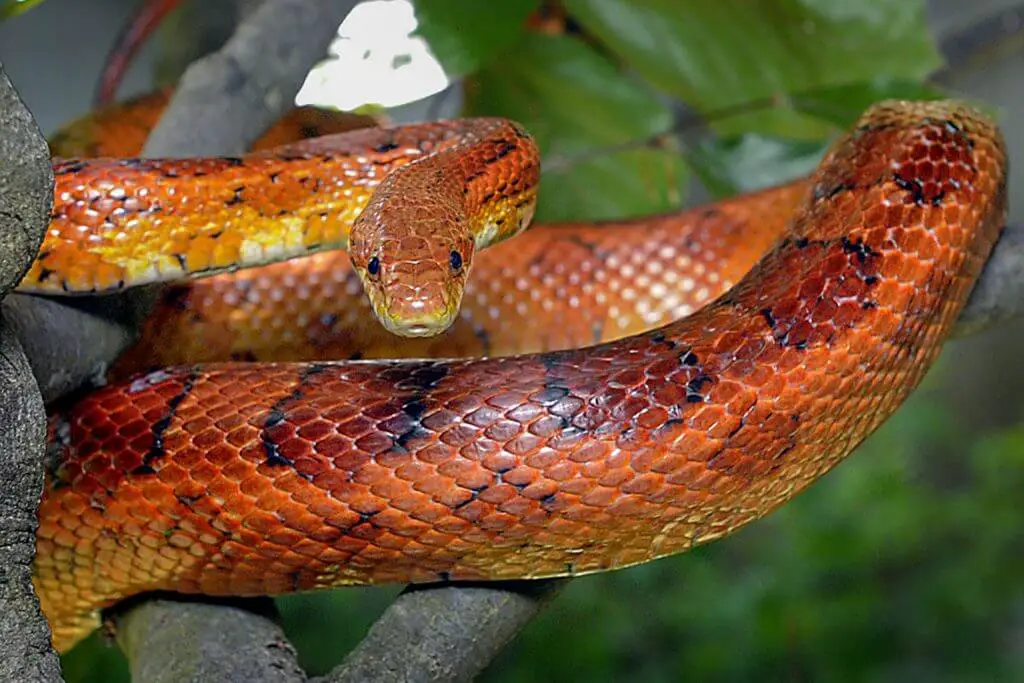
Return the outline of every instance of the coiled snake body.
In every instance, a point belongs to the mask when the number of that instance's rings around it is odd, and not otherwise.
[[[834,466],[897,408],[932,363],[1002,228],[1005,209],[1005,153],[999,132],[983,116],[960,104],[887,102],[872,107],[805,183],[790,187],[794,212],[759,261],[733,286],[691,316],[614,341],[601,341],[615,331],[595,331],[592,347],[486,359],[180,365],[144,373],[100,389],[51,419],[52,462],[40,511],[35,584],[59,649],[67,649],[96,626],[98,611],[124,597],[150,590],[250,595],[354,584],[564,576],[619,568],[676,553],[724,535],[771,511]],[[498,193],[511,197],[528,184],[506,177]]]

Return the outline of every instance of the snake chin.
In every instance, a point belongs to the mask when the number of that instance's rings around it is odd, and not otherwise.
[[[428,317],[409,319],[394,318],[385,312],[378,312],[378,318],[386,329],[394,335],[411,338],[421,338],[437,336],[445,332],[452,324],[456,317],[454,313],[450,314],[446,312],[443,316]]]
[[[427,303],[408,299],[389,299],[383,292],[370,297],[375,316],[384,328],[393,335],[409,338],[423,338],[437,336],[448,330],[455,321],[459,312],[459,306],[448,301]],[[460,297],[452,300],[458,302]]]

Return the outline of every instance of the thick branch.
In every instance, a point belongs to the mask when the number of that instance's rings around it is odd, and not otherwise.
[[[218,604],[172,599],[155,599],[143,602],[136,608],[128,610],[119,622],[116,639],[130,661],[132,680],[150,683],[178,683],[182,681],[229,681],[289,683],[305,681],[306,677],[298,665],[295,651],[276,622],[276,612],[272,601],[239,601],[235,604]]]
[[[247,18],[221,50],[197,61],[185,72],[165,115],[148,139],[144,152],[149,156],[183,156],[221,154],[241,154],[294,103],[294,99],[310,70],[324,56],[341,23],[355,4],[353,0],[268,0]]]
[[[365,638],[335,671],[319,679],[317,683],[357,683],[363,681],[443,681],[455,683],[474,680],[531,619],[565,587],[567,580],[494,583],[468,586],[438,586],[406,589],[374,624]]]
[[[37,526],[37,505],[43,482],[42,460],[45,436],[45,417],[42,400],[23,352],[5,320],[0,317],[0,643],[0,680],[60,681],[59,660],[50,646],[50,633],[30,584]],[[0,295],[7,292],[23,275],[43,240],[52,201],[52,174],[46,142],[0,66]]]
[[[1010,320],[1024,316],[1024,223],[1011,223],[1006,228],[989,261],[986,265],[968,302],[953,331],[953,338],[960,338],[992,329]]]

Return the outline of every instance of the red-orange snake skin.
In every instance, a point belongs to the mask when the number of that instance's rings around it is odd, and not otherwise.
[[[563,576],[618,568],[677,553],[729,533],[776,508],[837,464],[900,405],[932,364],[1004,225],[1006,158],[1001,135],[984,116],[958,103],[888,103],[872,107],[805,183],[793,187],[793,218],[739,282],[689,316],[625,338],[582,348],[489,359],[180,365],[135,376],[97,390],[51,420],[52,453],[40,518],[34,581],[58,648],[64,651],[96,627],[99,610],[127,596],[153,590],[258,596],[347,584]],[[571,258],[561,273],[576,317],[587,319],[582,286],[573,285]],[[542,278],[559,265],[543,252],[536,277]],[[623,282],[651,274],[641,258]],[[589,296],[597,297],[605,282],[594,280]],[[584,238],[576,246],[600,261]]]

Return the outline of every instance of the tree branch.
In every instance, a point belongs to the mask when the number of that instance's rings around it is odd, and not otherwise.
[[[474,680],[500,652],[567,584],[569,580],[544,580],[468,585],[412,587],[406,589],[373,625],[365,638],[333,672],[314,681],[318,683],[358,683],[364,681],[443,681],[455,683]]]
[[[132,680],[150,683],[179,683],[183,681],[230,681],[288,683],[306,681],[306,676],[298,665],[295,651],[277,624],[277,614],[272,600],[223,601],[219,603],[192,601],[176,598],[147,600],[125,612],[118,622],[117,641],[129,660]]]
[[[167,111],[148,139],[143,153],[148,156],[185,156],[219,154],[241,154],[291,107],[310,70],[323,58],[340,25],[355,4],[354,0],[268,0],[249,15],[222,49],[195,62],[185,71]]]
[[[42,459],[45,441],[45,417],[42,399],[33,380],[24,353],[6,321],[0,317],[0,643],[0,680],[60,681],[59,660],[50,645],[50,634],[31,586],[37,519],[37,504],[43,485]],[[52,171],[46,142],[0,66],[0,257],[0,297],[11,289],[25,273],[45,234],[52,202]]]
[[[1024,316],[1024,223],[1010,223],[1005,229],[981,275],[952,333],[953,338],[961,338],[990,330],[1011,320]]]

